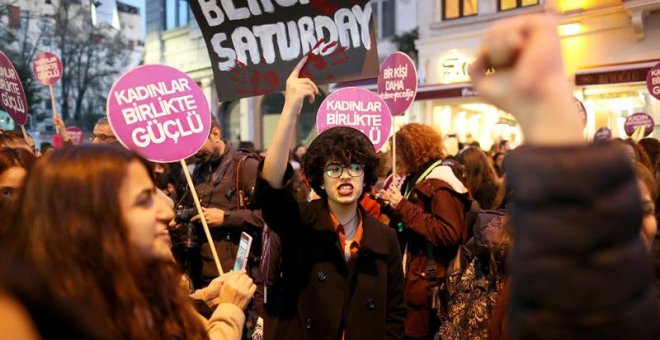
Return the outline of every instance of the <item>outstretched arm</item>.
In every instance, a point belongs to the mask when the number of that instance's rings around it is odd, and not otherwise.
[[[296,125],[297,119],[300,113],[305,97],[309,97],[310,102],[314,103],[315,97],[320,93],[313,81],[307,78],[299,78],[300,72],[307,60],[306,56],[295,67],[287,80],[286,84],[285,101],[282,113],[270,144],[267,155],[265,159],[262,173],[262,177],[274,188],[282,188],[283,184],[283,180],[288,161],[289,150],[291,146],[291,141]]]

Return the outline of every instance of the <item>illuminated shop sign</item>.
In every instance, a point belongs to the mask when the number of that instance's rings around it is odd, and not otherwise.
[[[470,77],[468,71],[469,66],[474,60],[474,58],[457,50],[452,50],[440,58],[440,83],[447,84],[465,82],[470,82]]]

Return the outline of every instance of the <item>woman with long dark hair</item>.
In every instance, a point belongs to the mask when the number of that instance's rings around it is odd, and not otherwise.
[[[78,304],[84,310],[93,312],[103,333],[118,339],[203,339],[220,336],[238,339],[241,334],[244,317],[242,310],[250,299],[254,286],[248,277],[236,277],[245,274],[233,273],[227,274],[220,298],[222,302],[211,319],[208,332],[202,319],[194,311],[187,295],[179,286],[179,273],[171,259],[170,246],[167,224],[173,217],[173,211],[157,193],[146,161],[132,152],[117,146],[87,146],[60,149],[39,160],[27,178],[11,223],[13,232],[12,238],[3,249],[10,252],[4,256],[14,257],[42,273],[58,299]]]
[[[490,160],[484,152],[477,147],[468,147],[460,152],[457,157],[457,161],[464,165],[466,169],[466,179],[465,183],[471,193],[473,198],[477,201],[482,209],[492,209],[493,205],[500,183],[496,172]]]

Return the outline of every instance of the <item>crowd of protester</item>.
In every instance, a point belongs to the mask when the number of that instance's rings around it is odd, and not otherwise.
[[[307,59],[301,60],[287,79],[284,106],[268,151],[257,152],[252,144],[231,145],[214,118],[208,140],[188,162],[214,242],[204,236],[179,164],[150,163],[118,143],[106,118],[97,123],[88,144],[72,146],[62,120],[55,120],[65,145],[56,149],[44,143],[39,154],[30,138],[19,131],[0,131],[0,325],[0,338],[179,339],[439,339],[604,338],[658,339],[660,256],[657,239],[660,164],[660,143],[652,137],[586,144],[564,75],[554,19],[539,15],[512,18],[490,30],[471,70],[474,86],[484,98],[517,117],[526,143],[510,151],[510,142],[499,139],[487,152],[476,143],[449,142],[433,127],[413,122],[400,128],[393,137],[396,147],[395,174],[390,156],[376,153],[367,137],[353,128],[337,127],[323,132],[307,146],[291,144],[303,102],[320,95],[316,83],[298,76]],[[254,237],[246,270],[232,271],[242,231]],[[209,249],[216,247],[224,274],[218,272]],[[498,71],[485,76],[489,66]]]

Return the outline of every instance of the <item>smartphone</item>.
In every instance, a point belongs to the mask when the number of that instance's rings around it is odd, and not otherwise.
[[[237,253],[233,270],[238,271],[246,269],[248,257],[253,237],[244,232],[242,232]]]

